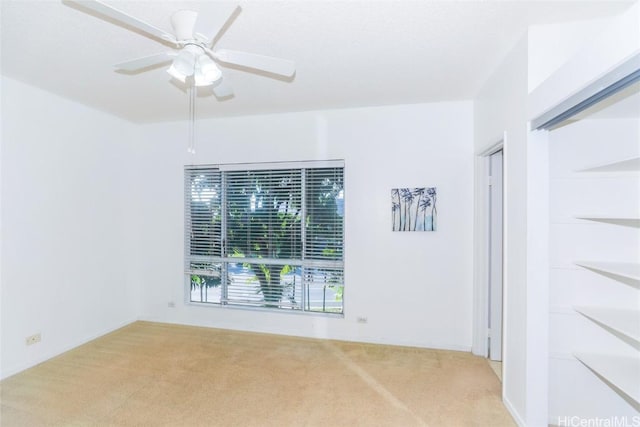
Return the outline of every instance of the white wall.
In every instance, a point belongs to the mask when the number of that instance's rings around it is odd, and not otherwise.
[[[593,24],[593,30],[597,36],[591,40],[587,40],[578,48],[574,48],[575,35],[571,33],[576,27],[571,25],[563,31],[556,29],[554,32],[556,43],[564,48],[557,47],[552,50],[553,54],[549,55],[545,52],[538,52],[542,55],[531,62],[537,64],[534,71],[557,69],[533,89],[534,80],[538,83],[545,73],[536,73],[537,78],[532,79],[532,91],[528,100],[529,119],[535,118],[548,110],[624,62],[640,52],[640,2],[635,1],[623,14],[609,19],[603,25]],[[544,35],[550,28],[539,28],[533,35],[537,38],[530,46],[544,46],[546,39]],[[556,53],[570,54],[572,50],[576,53],[566,57],[564,62]],[[554,66],[562,64],[558,69]]]
[[[2,246],[1,242],[3,241],[2,212],[2,181],[3,170],[2,163],[3,139],[3,131],[2,133],[3,125],[2,102],[0,102],[0,308],[2,307],[2,291],[3,287],[2,283]],[[3,327],[3,321],[1,313],[0,316],[0,379],[2,378],[3,354],[3,347],[1,338]],[[3,99],[3,85],[0,79],[0,101]],[[0,8],[0,23],[2,19],[2,8]],[[0,54],[0,63],[2,60]]]
[[[131,282],[127,274],[126,261],[129,255],[127,241],[127,180],[130,176],[130,150],[136,130],[134,126],[120,120],[7,78],[2,78],[2,158],[1,171],[2,209],[1,276],[2,282],[1,331],[2,353],[1,376],[5,377],[120,326],[135,319],[134,298],[130,292]],[[40,343],[27,347],[24,338],[40,332],[43,339]]]
[[[473,110],[471,101],[295,113],[198,121],[196,156],[187,154],[187,125],[183,123],[144,125],[139,150],[138,205],[131,211],[140,213],[136,225],[141,257],[139,273],[143,284],[141,318],[151,320],[305,336],[465,350],[471,349],[472,270]],[[217,307],[198,307],[184,304],[183,244],[183,168],[185,164],[310,160],[311,159],[344,159],[346,192],[345,318],[258,312]],[[438,191],[438,232],[395,233],[391,232],[390,189],[407,187],[436,186]],[[357,316],[368,317],[368,324],[356,323]],[[168,308],[168,302],[176,302],[176,308]]]
[[[519,423],[525,425],[527,405],[527,242],[527,145],[528,132],[526,121],[527,79],[527,40],[525,36],[515,47],[482,88],[475,100],[474,135],[476,153],[481,153],[501,139],[506,131],[506,140],[504,144],[505,221],[504,248],[504,290],[503,373],[503,396],[505,404]],[[482,227],[482,223],[475,226]]]
[[[600,37],[602,32],[608,27],[611,21],[611,17],[607,18],[531,26],[528,32],[529,63],[528,68],[528,89],[530,93],[563,66],[571,58],[579,52],[584,45],[591,44]]]

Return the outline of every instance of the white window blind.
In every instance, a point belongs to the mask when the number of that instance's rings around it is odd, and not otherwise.
[[[287,162],[287,168],[268,169],[263,165],[247,165],[228,167],[190,167],[185,169],[185,270],[190,287],[190,300],[195,302],[316,312],[343,313],[344,182],[343,165],[330,165],[300,163],[301,168]]]
[[[344,202],[343,169],[338,168],[305,169],[306,209],[304,259],[303,265],[304,277],[303,284],[307,294],[305,300],[305,309],[309,311],[326,311],[335,308],[334,301],[326,298],[327,290],[338,294],[336,298],[341,299],[344,284],[343,271],[344,213]]]
[[[220,172],[215,168],[209,168],[185,169],[185,246],[186,250],[185,269],[190,278],[190,288],[199,292],[201,301],[208,299],[210,290],[220,287],[222,276],[222,223],[221,219],[222,211],[222,193]]]

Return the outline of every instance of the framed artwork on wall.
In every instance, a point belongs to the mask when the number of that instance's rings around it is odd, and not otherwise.
[[[392,218],[392,231],[436,231],[437,227],[437,209],[436,205],[437,197],[436,187],[418,187],[416,188],[397,188],[391,190]]]

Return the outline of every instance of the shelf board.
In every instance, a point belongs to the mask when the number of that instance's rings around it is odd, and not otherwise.
[[[640,227],[640,217],[636,216],[617,217],[606,215],[576,215],[575,218],[585,220],[608,223],[613,224],[631,227]]]
[[[573,308],[579,313],[601,325],[629,338],[637,343],[640,343],[640,310],[606,308],[606,307],[579,306]]]
[[[636,357],[628,357],[587,353],[575,353],[574,356],[588,368],[596,374],[611,387],[620,394],[620,393],[637,408],[640,403],[640,354]]]
[[[608,262],[586,261],[576,261],[575,264],[582,267],[593,270],[632,280],[640,283],[640,263],[624,262]]]
[[[606,163],[583,169],[576,171],[579,172],[640,172],[640,156],[631,158],[619,161]]]

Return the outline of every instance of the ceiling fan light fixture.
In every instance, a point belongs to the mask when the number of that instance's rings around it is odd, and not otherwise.
[[[194,74],[195,71],[197,58],[200,53],[197,46],[187,45],[184,49],[183,48],[174,60],[168,71],[170,75],[184,82],[186,78]]]
[[[202,54],[198,59],[196,71],[194,75],[195,86],[208,86],[216,83],[220,81],[222,77],[222,72],[217,66],[206,54]]]
[[[176,69],[173,64],[172,64],[168,70],[167,68],[167,73],[173,78],[182,82],[183,83],[187,82],[186,81],[187,76]]]
[[[209,86],[213,84],[213,81],[208,80],[203,76],[198,73],[194,75],[194,85],[197,87]]]

